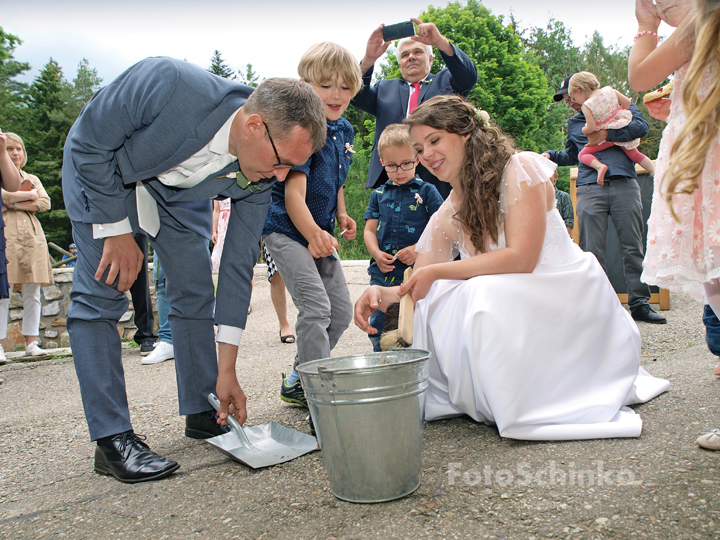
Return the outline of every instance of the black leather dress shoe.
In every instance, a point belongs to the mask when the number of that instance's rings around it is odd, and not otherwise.
[[[164,458],[153,452],[144,441],[145,437],[141,435],[137,435],[131,430],[114,436],[98,439],[95,455],[94,469],[98,474],[110,475],[123,482],[134,483],[159,479],[171,474],[180,467],[179,463]]]
[[[228,426],[217,424],[217,413],[213,410],[200,413],[191,414],[186,416],[186,421],[185,436],[196,439],[205,439],[221,435],[230,431]]]
[[[632,310],[631,314],[634,320],[639,321],[645,322],[653,324],[667,324],[667,319],[654,311],[648,304],[644,304]]]

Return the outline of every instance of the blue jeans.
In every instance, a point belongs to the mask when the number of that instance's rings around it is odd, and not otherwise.
[[[373,346],[373,352],[381,352],[380,342],[386,316],[386,313],[380,310],[376,310],[369,318],[368,323],[374,328],[378,330],[378,334],[367,334]],[[370,286],[377,285],[381,287],[398,286],[403,283],[403,276],[388,277],[383,275],[371,274]]]
[[[153,267],[157,307],[158,311],[159,327],[158,335],[159,341],[172,344],[172,339],[170,325],[168,320],[169,306],[166,298],[165,285],[165,276],[161,266],[159,256],[155,251]]]
[[[704,305],[703,322],[706,328],[706,342],[710,352],[716,356],[720,356],[720,321],[714,311],[709,305]]]

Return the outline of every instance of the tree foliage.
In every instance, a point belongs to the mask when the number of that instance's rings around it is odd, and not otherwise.
[[[25,96],[28,85],[14,79],[30,69],[30,65],[25,62],[18,62],[13,55],[15,48],[23,42],[15,35],[7,33],[0,26],[0,127],[6,131],[11,131],[20,125]]]
[[[238,80],[243,83],[254,88],[258,86],[261,81],[260,81],[259,77],[252,67],[252,63],[248,63],[244,72],[240,72],[238,69]]]
[[[211,64],[207,71],[214,74],[224,78],[231,79],[235,78],[234,72],[225,62],[222,58],[220,51],[216,49],[213,54],[211,61]]]

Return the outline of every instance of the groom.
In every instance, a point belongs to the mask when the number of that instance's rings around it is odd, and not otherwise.
[[[215,76],[188,62],[165,58],[148,58],[131,67],[93,97],[70,130],[65,146],[62,183],[64,198],[78,252],[67,325],[91,439],[97,442],[94,470],[125,482],[139,482],[166,477],[180,466],[156,454],[134,433],[129,415],[117,322],[129,305],[125,294],[141,269],[142,255],[132,235],[144,229],[163,263],[170,322],[176,354],[176,371],[180,414],[186,416],[185,436],[205,439],[225,432],[207,401],[209,392],[216,392],[221,401],[221,418],[225,418],[231,403],[240,422],[246,420],[245,397],[235,375],[235,360],[246,319],[251,291],[251,274],[259,253],[258,243],[270,198],[270,188],[275,179],[283,181],[291,166],[301,165],[325,143],[326,123],[323,105],[309,84],[288,79],[269,79],[255,89]],[[210,238],[211,219],[204,207],[216,196],[233,200],[215,301],[210,259],[204,238]],[[216,359],[213,324],[219,325],[217,337],[219,354]]]

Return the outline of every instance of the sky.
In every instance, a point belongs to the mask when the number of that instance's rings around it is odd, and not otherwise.
[[[344,3],[314,0],[159,0],[27,0],[23,2],[5,2],[0,12],[0,27],[24,41],[13,53],[16,60],[29,62],[32,70],[19,79],[30,82],[51,57],[59,63],[67,79],[74,79],[79,61],[85,58],[107,84],[126,68],[145,57],[162,55],[185,59],[205,68],[209,67],[214,50],[218,49],[229,68],[243,70],[249,62],[260,77],[297,77],[296,68],[301,55],[310,45],[322,41],[333,41],[348,47],[360,60],[364,54],[368,36],[380,23],[391,24],[416,17],[430,5],[440,8],[447,6],[447,0],[356,0]],[[504,15],[507,23],[511,12],[522,27],[545,26],[551,16],[570,28],[575,45],[582,45],[597,29],[607,45],[630,46],[637,29],[633,0],[606,0],[602,2],[574,2],[555,0],[482,0],[494,15]],[[660,32],[670,33],[666,25]]]

